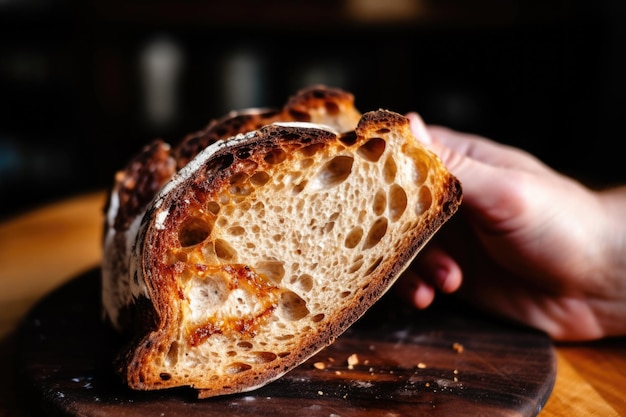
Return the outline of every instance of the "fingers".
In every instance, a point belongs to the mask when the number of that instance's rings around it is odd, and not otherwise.
[[[462,273],[458,264],[445,252],[437,246],[433,246],[424,249],[419,255],[414,263],[403,275],[400,287],[401,292],[409,302],[419,309],[423,309],[429,306],[433,301],[437,291],[444,293],[451,293],[457,291],[461,285],[462,279]]]
[[[412,302],[415,307],[419,309],[424,309],[431,305],[434,300],[435,295],[435,291],[433,287],[428,284],[424,282],[417,281],[415,290],[412,294]]]
[[[396,286],[399,296],[418,309],[425,309],[434,301],[435,291],[433,285],[425,281],[418,275],[416,271],[412,269],[407,269],[400,278]]]
[[[426,248],[422,252],[412,267],[419,277],[426,282],[429,283],[443,293],[451,293],[455,291],[460,287],[462,280],[462,273],[460,268],[456,261],[446,252],[438,246],[434,245]]]

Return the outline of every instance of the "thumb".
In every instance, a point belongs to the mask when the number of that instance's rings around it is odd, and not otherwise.
[[[469,135],[459,134],[451,138],[447,137],[444,144],[438,137],[437,132],[426,127],[420,116],[416,113],[407,113],[407,117],[410,122],[411,130],[415,137],[423,143],[438,156],[449,171],[460,180],[463,190],[463,204],[473,212],[481,217],[486,216],[488,221],[493,220],[490,216],[497,212],[499,207],[508,200],[511,191],[510,182],[511,170],[497,165],[493,165],[488,162],[489,158],[477,159],[473,157],[475,152],[479,157],[485,156],[482,152],[476,149],[476,142],[472,142],[465,139]],[[449,135],[454,135],[454,131],[447,131]]]

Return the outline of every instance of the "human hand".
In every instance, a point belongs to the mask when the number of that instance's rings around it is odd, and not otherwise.
[[[619,193],[620,204],[615,203],[615,195],[594,191],[552,169],[533,156],[519,149],[497,143],[478,136],[456,132],[442,127],[426,127],[416,113],[408,114],[415,135],[437,153],[448,168],[461,181],[463,188],[463,203],[457,215],[443,227],[433,240],[419,255],[400,283],[418,309],[431,305],[436,291],[450,293],[458,290],[458,294],[482,309],[540,329],[558,340],[587,340],[614,334],[626,334],[626,283],[623,257],[626,234],[613,221],[624,222],[617,208],[611,211],[608,207],[626,207],[626,193]]]

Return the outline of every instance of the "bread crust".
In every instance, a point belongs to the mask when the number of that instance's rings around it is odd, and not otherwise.
[[[134,337],[117,361],[118,373],[132,389],[147,390],[187,386],[197,389],[200,398],[252,390],[283,375],[331,343],[374,304],[385,293],[433,235],[457,211],[462,199],[461,185],[436,156],[413,138],[406,117],[383,109],[359,115],[349,93],[317,87],[293,96],[280,114],[288,120],[273,120],[277,113],[264,112],[211,123],[207,129],[177,149],[178,160],[192,158],[164,184],[145,208],[125,229],[115,229],[112,217],[105,248],[103,297],[106,315],[119,330],[128,332]],[[218,125],[231,132],[254,127],[227,140],[213,140]],[[321,112],[333,122],[323,126],[309,121],[322,118],[313,113]],[[196,152],[198,143],[213,142]],[[307,103],[313,103],[314,111],[307,115]],[[275,121],[259,127],[260,119]]]

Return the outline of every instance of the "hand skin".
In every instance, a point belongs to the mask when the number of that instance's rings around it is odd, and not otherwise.
[[[479,136],[457,132],[443,127],[425,126],[417,114],[411,112],[408,116],[415,136],[430,147],[463,185],[463,201],[459,211],[423,250],[399,283],[417,308],[427,308],[437,293],[455,293],[484,310],[542,330],[556,341],[582,341],[626,334],[626,186],[600,191],[591,189],[572,179],[557,172],[523,150],[497,143]]]

